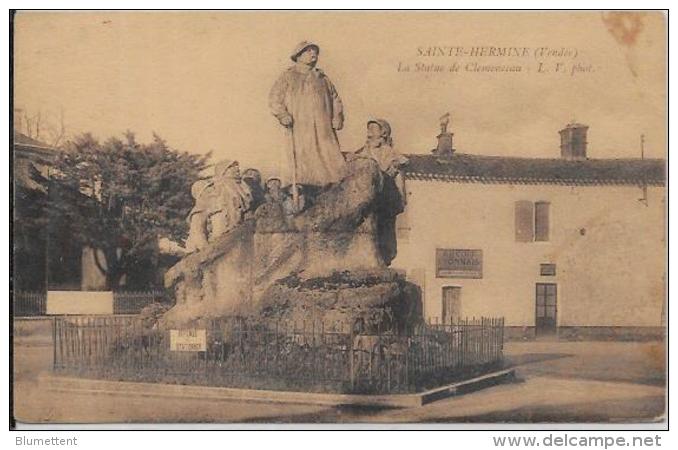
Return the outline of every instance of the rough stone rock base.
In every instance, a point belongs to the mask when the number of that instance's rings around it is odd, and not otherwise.
[[[258,315],[263,318],[295,323],[312,322],[323,323],[327,326],[339,325],[360,333],[392,332],[397,333],[407,332],[423,321],[420,289],[415,285],[406,281],[393,270],[383,270],[359,272],[336,272],[328,277],[303,279],[295,275],[280,280],[266,290],[259,301]]]

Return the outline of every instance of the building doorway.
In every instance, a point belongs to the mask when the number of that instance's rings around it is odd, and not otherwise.
[[[557,285],[554,283],[536,283],[536,308],[535,329],[537,336],[554,335],[557,331]]]
[[[461,287],[457,286],[444,286],[442,289],[442,324],[458,323],[461,315]]]

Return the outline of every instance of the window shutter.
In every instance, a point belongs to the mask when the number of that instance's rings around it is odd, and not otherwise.
[[[549,241],[549,208],[550,204],[547,202],[538,202],[534,204],[535,210],[535,241]]]
[[[529,201],[517,201],[515,204],[515,238],[517,242],[532,242],[534,234],[534,220],[533,203]]]

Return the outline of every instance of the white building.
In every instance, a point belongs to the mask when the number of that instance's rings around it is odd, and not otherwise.
[[[665,234],[665,169],[663,159],[616,159],[596,160],[586,159],[586,127],[572,123],[561,132],[561,158],[552,159],[482,156],[455,153],[452,149],[450,132],[446,137],[450,140],[431,155],[411,155],[406,174],[407,208],[398,221],[398,255],[391,266],[405,271],[410,280],[421,286],[425,316],[433,321],[449,321],[459,317],[504,316],[509,333],[528,336],[556,334],[561,337],[598,336],[625,338],[662,335],[664,321],[666,257]]]

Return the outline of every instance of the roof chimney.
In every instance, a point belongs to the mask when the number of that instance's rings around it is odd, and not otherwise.
[[[572,122],[559,132],[561,139],[561,156],[563,159],[576,160],[585,160],[587,157],[587,131],[589,127],[586,125]]]
[[[453,143],[453,136],[454,134],[447,131],[448,126],[450,121],[450,114],[449,112],[440,117],[440,126],[441,132],[437,137],[438,141],[437,148],[432,151],[433,154],[441,158],[448,158],[452,156],[454,152]]]

